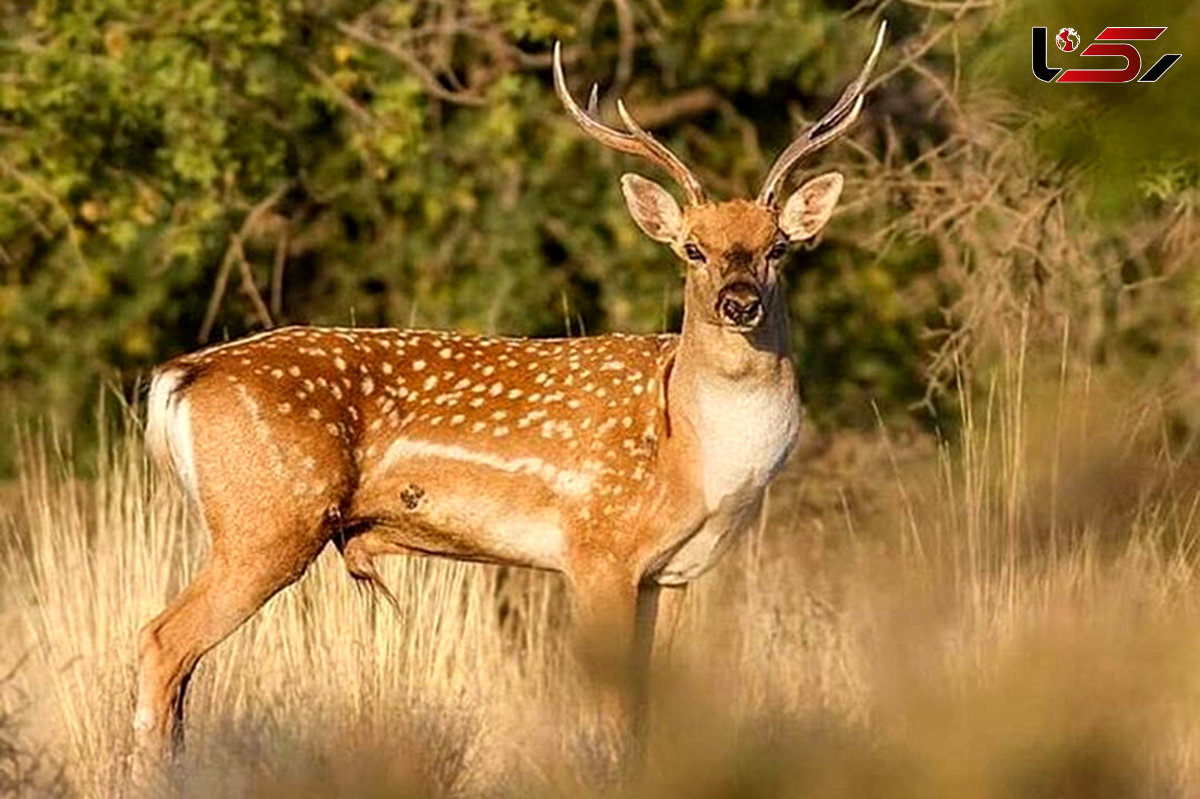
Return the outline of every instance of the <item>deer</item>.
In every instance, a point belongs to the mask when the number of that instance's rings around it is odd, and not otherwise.
[[[553,86],[569,118],[599,144],[658,166],[684,190],[683,206],[660,184],[631,172],[620,177],[624,199],[636,225],[685,263],[682,325],[678,334],[537,338],[484,337],[454,331],[290,326],[179,355],[154,370],[147,398],[146,444],[151,456],[176,478],[211,541],[206,559],[187,586],[139,632],[134,751],[169,758],[182,744],[186,686],[200,659],[306,571],[327,545],[337,547],[350,576],[395,601],[374,565],[382,554],[424,555],[548,570],[564,575],[584,661],[605,663],[621,675],[645,675],[662,592],[684,587],[706,572],[759,515],[767,486],[784,465],[801,432],[801,404],[792,362],[781,264],[793,245],[813,240],[830,219],[845,182],[836,170],[812,177],[785,198],[782,189],[799,162],[842,136],[860,115],[869,76],[883,44],[882,23],[867,61],[830,110],[796,136],[773,162],[755,199],[709,200],[693,171],[636,122],[621,100],[615,104],[625,131],[599,121],[595,86],[585,111],[568,90],[558,43],[552,58]],[[644,693],[644,679],[632,676],[614,691],[627,717]]]

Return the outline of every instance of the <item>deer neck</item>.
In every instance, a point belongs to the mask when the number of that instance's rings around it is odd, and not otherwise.
[[[769,301],[766,322],[750,333],[736,332],[714,322],[705,308],[687,297],[682,331],[668,390],[668,411],[685,435],[686,445],[691,449],[708,507],[714,510],[736,496],[751,497],[779,470],[794,445],[799,427],[799,399],[789,354],[787,318],[779,290]]]
[[[685,373],[700,381],[722,381],[739,383],[751,390],[758,382],[776,380],[784,370],[791,376],[787,318],[778,288],[768,300],[765,322],[753,331],[739,332],[717,323],[708,308],[701,307],[702,300],[690,298],[685,303],[684,318],[675,367],[681,376]]]

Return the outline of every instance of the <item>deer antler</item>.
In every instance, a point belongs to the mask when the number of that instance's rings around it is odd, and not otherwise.
[[[621,100],[616,101],[618,113],[629,132],[625,133],[606,126],[594,118],[597,102],[597,86],[592,87],[587,112],[578,106],[567,89],[562,67],[560,42],[556,42],[553,55],[553,74],[556,93],[569,114],[586,133],[606,146],[627,153],[640,156],[665,169],[686,190],[689,204],[698,205],[705,201],[704,191],[699,181],[683,162],[666,147],[638,125],[629,113]]]
[[[866,63],[857,77],[845,90],[836,104],[817,123],[800,133],[778,157],[768,172],[757,199],[761,205],[774,206],[777,191],[791,169],[804,157],[828,144],[843,135],[856,119],[863,105],[865,84],[881,49],[887,22],[883,21],[880,26],[873,49]]]

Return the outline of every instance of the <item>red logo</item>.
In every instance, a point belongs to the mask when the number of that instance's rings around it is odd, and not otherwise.
[[[1045,82],[1072,83],[1121,83],[1133,81],[1144,82],[1155,82],[1180,58],[1182,54],[1165,54],[1138,78],[1142,66],[1141,53],[1131,42],[1157,40],[1167,27],[1106,27],[1096,38],[1096,42],[1090,44],[1078,54],[1084,57],[1116,57],[1125,60],[1124,68],[1085,68],[1063,69],[1049,67],[1047,63],[1047,27],[1033,27],[1033,70],[1035,77]],[[1074,28],[1063,27],[1054,38],[1058,48],[1064,52],[1074,52],[1080,44],[1080,37]]]
[[[1055,41],[1060,50],[1067,52],[1072,52],[1079,46],[1080,40],[1079,34],[1074,28],[1064,27],[1058,33]]]

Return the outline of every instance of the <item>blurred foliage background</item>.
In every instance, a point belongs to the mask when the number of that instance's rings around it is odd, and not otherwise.
[[[602,149],[572,127],[550,90],[549,52],[559,38],[577,97],[595,80],[602,88],[602,114],[622,95],[640,120],[693,164],[718,198],[749,193],[800,124],[821,114],[865,58],[879,17],[890,21],[888,43],[854,140],[829,148],[810,168],[841,168],[850,179],[842,208],[817,247],[795,254],[789,270],[795,344],[806,401],[820,425],[874,424],[877,415],[943,425],[947,386],[966,380],[1006,336],[1042,337],[1073,359],[1127,363],[1140,373],[1163,376],[1186,397],[1195,376],[1197,151],[1198,4],[1158,0],[1132,8],[1112,0],[1026,4],[996,0],[906,0],[851,4],[834,0],[432,0],[380,3],[334,0],[0,0],[0,404],[17,416],[50,416],[69,426],[92,413],[102,383],[131,395],[152,365],[176,353],[281,323],[448,326],[489,333],[551,335],[671,329],[680,314],[680,271],[667,251],[640,235],[624,210],[616,178],[643,165]],[[1076,26],[1086,43],[1108,24],[1171,26],[1160,41],[1141,44],[1145,69],[1163,52],[1183,52],[1183,58],[1156,84],[1044,86],[1030,72],[1030,26]],[[1050,48],[1052,66],[1081,59]]]

